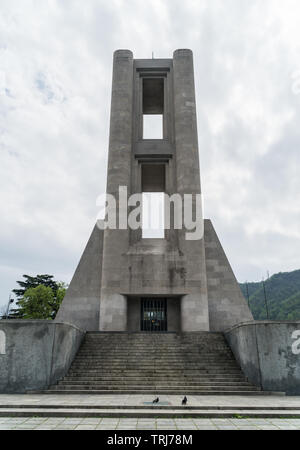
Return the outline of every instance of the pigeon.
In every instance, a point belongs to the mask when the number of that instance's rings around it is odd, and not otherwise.
[[[187,403],[187,397],[185,396],[182,401],[182,405],[186,405]]]
[[[157,399],[154,399],[152,403],[154,404],[159,402],[159,397],[155,398]]]

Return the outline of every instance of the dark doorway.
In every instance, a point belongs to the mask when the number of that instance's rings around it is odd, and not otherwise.
[[[156,332],[163,332],[167,331],[167,298],[145,298],[147,297],[141,299],[141,331]]]

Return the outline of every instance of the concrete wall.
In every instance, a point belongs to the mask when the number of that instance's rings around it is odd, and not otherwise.
[[[282,391],[289,395],[300,395],[300,322],[280,321],[254,321],[252,322],[240,324],[226,331],[225,336],[232,350],[244,373],[248,378],[250,382],[262,387],[263,390],[274,391]]]
[[[30,390],[41,389],[46,388],[65,375],[71,364],[84,336],[84,332],[75,326],[64,323],[56,323],[52,321],[42,320],[0,320],[0,393],[20,393]]]

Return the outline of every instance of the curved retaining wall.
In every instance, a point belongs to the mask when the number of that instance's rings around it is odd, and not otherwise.
[[[0,320],[0,393],[21,393],[28,390],[43,389],[56,382],[57,380],[65,375],[69,368],[81,343],[85,333],[81,330],[73,325],[45,320]]]
[[[300,322],[290,321],[254,321],[237,325],[225,331],[225,336],[232,350],[244,373],[248,377],[249,381],[265,390],[286,392],[287,395],[300,395]]]

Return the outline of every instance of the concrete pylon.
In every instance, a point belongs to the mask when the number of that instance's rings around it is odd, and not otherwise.
[[[77,269],[66,297],[57,316],[80,326],[80,298],[87,300],[86,291],[87,268],[89,265],[98,294],[97,308],[93,297],[92,306],[89,311],[89,317],[95,313],[88,326],[87,320],[82,318],[81,325],[84,329],[98,329],[102,331],[188,332],[216,330],[221,331],[239,322],[253,319],[210,221],[204,223],[202,212],[194,78],[192,50],[180,49],[174,52],[172,59],[134,59],[131,50],[118,50],[114,53],[107,183],[107,194],[114,196],[116,203],[116,229],[107,228],[90,238],[99,249],[99,262],[95,271],[95,261],[86,259]],[[134,194],[151,193],[163,193],[169,196],[178,196],[183,201],[180,213],[183,227],[178,227],[175,218],[171,216],[170,225],[159,238],[145,238],[141,227],[119,227],[119,222],[126,223],[128,213],[134,209],[120,208],[120,187],[125,190],[125,201]],[[144,122],[151,115],[156,115],[161,121],[162,137],[144,138]],[[191,222],[185,222],[186,197],[190,201],[193,211],[197,210],[197,238],[189,239]],[[140,208],[143,215],[144,199]],[[72,296],[75,308],[72,312]]]

